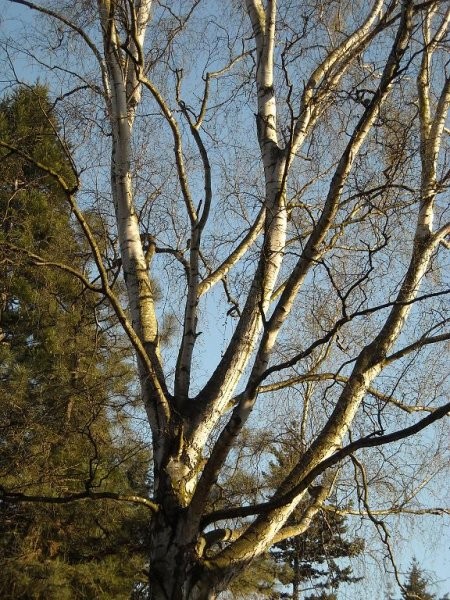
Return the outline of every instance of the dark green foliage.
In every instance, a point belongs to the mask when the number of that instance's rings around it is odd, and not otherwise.
[[[364,549],[364,542],[359,538],[352,540],[348,539],[347,529],[344,517],[333,512],[323,512],[318,513],[305,533],[300,536],[287,539],[275,545],[270,553],[278,564],[283,565],[283,575],[281,579],[283,584],[292,586],[292,593],[290,597],[295,599],[300,598],[300,590],[303,588],[316,590],[316,592],[307,596],[308,600],[334,600],[335,592],[341,583],[354,583],[360,580],[352,575],[351,565],[343,566],[341,561],[361,554]],[[288,524],[294,524],[302,509],[301,505],[293,514]]]
[[[64,270],[39,263],[46,262],[66,264],[87,275],[92,269],[86,258],[86,250],[63,193],[54,180],[28,161],[14,153],[2,149],[0,158],[0,485],[8,492],[57,497],[87,489],[145,493],[149,456],[127,421],[118,417],[118,409],[126,404],[134,411],[129,351],[117,333],[115,322],[102,298],[86,290],[82,283]],[[142,535],[148,515],[145,510],[121,503],[89,500],[65,505],[34,503],[0,503],[0,598],[21,599],[129,598],[132,587],[145,565],[146,541]],[[71,168],[57,136],[57,128],[43,87],[20,91],[0,104],[0,132],[2,137],[36,160],[63,172],[71,183]]]

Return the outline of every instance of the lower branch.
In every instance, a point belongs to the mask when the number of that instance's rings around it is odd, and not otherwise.
[[[142,505],[147,507],[153,513],[159,512],[159,505],[144,497],[130,494],[123,494],[112,492],[96,492],[88,490],[83,492],[70,493],[62,496],[27,495],[22,493],[8,492],[0,486],[0,503],[9,503],[26,502],[37,503],[60,504],[66,504],[82,500],[101,500],[106,499]]]

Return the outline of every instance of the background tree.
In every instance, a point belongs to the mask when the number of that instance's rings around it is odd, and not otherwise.
[[[406,600],[411,600],[414,598],[417,600],[434,600],[438,597],[429,591],[430,582],[430,578],[425,576],[424,575],[415,557],[407,574],[407,578],[402,590],[402,597]],[[447,600],[449,594],[445,594],[440,600]],[[394,598],[391,594],[389,598]]]
[[[428,580],[424,577],[419,568],[418,562],[414,559],[408,574],[407,580],[402,593],[402,597],[406,600],[411,600],[414,598],[422,600],[434,600],[436,596],[428,591]]]
[[[442,418],[448,413],[443,348],[448,339],[446,252],[450,228],[445,200],[449,172],[446,121],[450,91],[445,45],[450,14],[443,2],[407,0],[319,3],[252,0],[219,8],[206,2],[182,0],[174,6],[143,0],[126,0],[74,3],[15,0],[43,17],[33,35],[4,40],[5,70],[21,51],[47,72],[70,157],[71,172],[33,156],[18,142],[2,138],[1,148],[33,166],[58,186],[89,246],[92,267],[87,273],[65,264],[64,270],[108,303],[134,352],[141,393],[140,404],[151,430],[153,490],[135,500],[148,507],[149,573],[152,599],[212,599],[253,562],[282,540],[305,533],[322,507],[347,508],[349,495],[354,494],[357,516],[369,518],[392,556],[385,514],[426,511],[424,489],[445,464]],[[294,417],[303,450],[273,492],[263,485],[250,504],[243,497],[211,512],[213,496],[230,469],[243,472],[237,443],[247,425],[279,434]],[[168,349],[161,348],[160,324],[166,310],[175,312],[181,332]],[[75,498],[40,487],[40,500],[64,502]],[[18,496],[5,485],[3,503],[31,500],[30,495]],[[152,277],[162,280],[162,309],[157,306]],[[94,208],[101,212],[107,233],[89,220]],[[293,526],[287,522],[303,502],[307,505]],[[8,79],[17,84],[18,74],[13,65]],[[446,506],[434,506],[433,514],[446,514]],[[123,279],[127,302],[116,283]],[[220,329],[224,343],[213,343]]]
[[[251,592],[273,598],[291,598],[298,599],[304,596],[303,590],[317,589],[317,595],[308,593],[307,598],[316,598],[333,599],[340,583],[357,583],[360,579],[352,575],[351,565],[345,565],[347,560],[364,553],[364,541],[359,538],[349,539],[345,517],[332,511],[319,511],[314,517],[308,529],[300,536],[285,539],[273,546],[267,556],[253,562],[248,569],[233,582],[230,589],[238,597],[248,597]],[[230,494],[242,494],[246,489],[249,495],[247,503],[255,502],[255,494],[261,493],[262,487],[254,472],[255,459],[263,449],[266,453],[270,446],[272,458],[267,465],[263,465],[266,485],[272,490],[276,489],[285,473],[297,461],[302,450],[298,437],[290,431],[284,435],[282,440],[275,444],[267,432],[257,433],[247,432],[242,441],[246,444],[248,455],[252,457],[246,473],[234,472],[232,478],[221,484]],[[309,504],[301,502],[287,522],[287,526],[294,526],[301,518]],[[318,490],[312,486],[308,495],[313,496]],[[223,501],[224,492],[217,491],[217,497]],[[279,591],[287,586],[291,587],[291,593]],[[233,498],[226,498],[225,505],[233,503]],[[215,505],[210,508],[217,510],[219,505]],[[240,447],[239,452],[244,453],[244,449]]]
[[[353,576],[351,565],[343,566],[343,562],[362,553],[364,549],[364,541],[359,538],[348,540],[346,522],[346,518],[339,514],[332,512],[318,511],[314,516],[308,529],[300,536],[291,537],[274,544],[270,552],[275,561],[283,566],[283,573],[280,579],[282,583],[292,585],[292,599],[297,600],[303,597],[302,588],[317,590],[317,596],[315,593],[304,596],[313,599],[333,600],[340,583],[354,583],[360,580]],[[290,431],[281,444],[273,449],[274,459],[270,464],[269,482],[276,490],[287,470],[291,469],[304,451],[301,440]],[[300,502],[287,521],[287,526],[293,526],[302,519],[302,515],[308,508],[308,502]],[[320,493],[320,488],[309,486],[308,495],[313,498]],[[291,426],[296,427],[297,423],[293,422]]]
[[[288,538],[277,544],[272,548],[271,553],[275,560],[285,566],[284,577],[280,578],[283,584],[292,585],[292,594],[287,597],[297,600],[303,597],[311,599],[322,598],[326,600],[331,600],[336,597],[336,591],[342,583],[354,583],[361,580],[353,575],[351,566],[342,566],[341,560],[350,558],[363,552],[364,546],[362,540],[346,540],[346,529],[344,517],[338,515],[318,513],[307,532],[303,536]],[[315,593],[306,595],[301,592],[304,587],[318,591]],[[298,520],[300,515],[294,514],[290,524],[295,524]]]
[[[90,491],[105,492],[112,484],[116,492],[145,493],[149,458],[130,428],[124,415],[118,418],[118,410],[133,410],[129,355],[104,304],[66,270],[52,268],[63,262],[88,274],[91,263],[85,245],[55,182],[29,162],[3,151],[0,162],[1,276],[0,352],[2,401],[0,405],[0,472],[2,484],[15,496],[42,494],[87,496]],[[4,598],[128,598],[146,563],[145,548],[144,511],[110,502],[102,505],[82,504],[0,504],[0,595]],[[70,164],[59,139],[58,125],[53,117],[45,88],[37,86],[19,91],[0,103],[0,129],[3,139],[13,139],[37,161],[49,160],[54,168],[70,176]],[[41,267],[32,264],[38,255]]]

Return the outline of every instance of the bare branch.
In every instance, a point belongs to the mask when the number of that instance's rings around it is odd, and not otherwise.
[[[7,492],[4,488],[0,488],[0,502],[11,503],[34,503],[57,504],[66,504],[83,500],[111,500],[141,505],[147,507],[153,514],[157,513],[160,507],[152,501],[146,498],[140,496],[106,491],[100,492],[89,490],[82,492],[67,493],[63,496],[53,496],[31,495],[15,492]]]
[[[104,89],[105,98],[109,98],[109,88],[106,64],[98,48],[84,30],[57,12],[27,0],[8,0],[8,2],[25,6],[55,19],[59,21],[74,31],[82,38],[94,55],[100,67]]]

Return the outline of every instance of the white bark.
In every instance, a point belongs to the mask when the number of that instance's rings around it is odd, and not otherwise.
[[[137,60],[125,61],[122,57],[114,17],[114,5],[107,1],[99,1],[99,12],[104,40],[104,53],[108,76],[110,122],[112,131],[111,183],[125,283],[127,288],[133,327],[150,356],[154,368],[153,381],[148,381],[150,375],[140,360],[140,373],[142,393],[152,427],[155,434],[166,426],[169,413],[162,386],[162,369],[159,352],[158,329],[155,312],[154,299],[141,240],[139,226],[132,193],[131,152],[131,132],[137,105],[140,97],[140,87],[137,74],[142,66],[139,62],[147,24],[150,16],[151,2],[147,1],[139,2],[134,8],[135,29],[132,40],[132,52]],[[159,406],[155,407],[151,396],[156,393],[159,398]]]
[[[430,237],[430,209],[423,210],[431,204],[426,194],[421,201],[411,262],[394,306],[379,334],[362,352],[327,424],[299,463],[287,477],[277,493],[284,494],[306,477],[308,472],[330,456],[341,444],[348,431],[365,393],[382,368],[383,360],[398,338],[411,307],[411,302],[416,296],[420,283],[438,242],[437,237]],[[214,563],[218,568],[223,567],[230,562],[245,562],[265,551],[304,495],[302,490],[293,500],[261,516],[247,530],[245,535],[217,556]],[[355,139],[347,147],[336,172],[322,217],[326,223],[333,218],[333,206],[352,164],[355,155],[359,149],[375,117],[376,106],[372,105],[367,108],[367,120],[362,120],[355,131]],[[389,89],[393,76],[398,69],[398,63],[408,44],[412,27],[410,5],[404,12],[395,43],[380,84],[380,102]],[[228,426],[217,443],[225,448],[218,448],[215,459],[220,461],[237,430],[246,419],[253,401],[244,394]],[[233,419],[237,419],[239,424],[230,435]],[[426,151],[423,155],[422,162],[429,161]],[[271,341],[268,335],[267,347],[270,353]],[[423,166],[424,172],[428,171],[427,162]],[[276,339],[276,328],[271,338]],[[320,221],[317,230],[321,233]],[[267,365],[267,359],[261,363]]]

